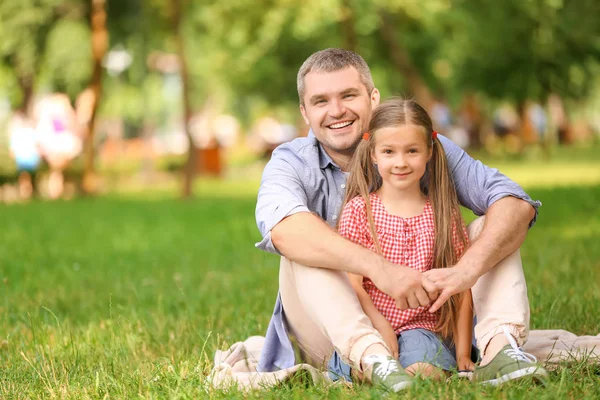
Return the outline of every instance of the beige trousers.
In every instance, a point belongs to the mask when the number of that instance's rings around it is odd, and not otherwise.
[[[304,266],[281,257],[279,282],[281,296],[292,340],[299,352],[302,360],[316,367],[322,367],[326,365],[335,347],[342,359],[354,369],[360,371],[360,362],[367,348],[375,344],[380,344],[388,348],[382,338],[365,314],[345,272]],[[502,327],[506,325],[521,346],[526,341],[529,333],[529,307],[526,285],[519,250],[502,261],[489,272],[481,277],[472,289],[474,309],[478,322],[474,329],[478,348],[483,351],[493,336],[502,332]],[[483,227],[484,217],[480,217],[467,226],[469,236],[472,241],[478,236]]]

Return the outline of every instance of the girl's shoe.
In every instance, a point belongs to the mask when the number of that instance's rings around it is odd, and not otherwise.
[[[402,367],[398,360],[388,356],[372,355],[365,359],[369,366],[365,371],[365,376],[368,377],[372,384],[383,389],[388,392],[397,392],[409,388],[413,383],[413,379]]]

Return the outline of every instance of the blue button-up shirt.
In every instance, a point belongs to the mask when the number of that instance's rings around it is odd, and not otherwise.
[[[295,139],[278,147],[273,153],[264,170],[258,196],[256,211],[257,225],[264,239],[255,245],[260,249],[281,255],[271,241],[271,229],[286,217],[299,212],[311,212],[316,214],[331,226],[335,226],[343,201],[347,174],[337,166],[310,132],[308,137]],[[481,162],[470,157],[465,151],[443,136],[438,136],[445,150],[461,205],[471,210],[477,215],[483,215],[494,202],[506,196],[512,196],[525,200],[536,209],[536,215],[531,224],[535,222],[537,210],[541,203],[530,198],[520,186],[495,169],[487,167]],[[268,329],[265,342],[259,362],[259,371],[271,371],[292,367],[295,363],[295,353],[288,335],[284,310],[279,293]]]

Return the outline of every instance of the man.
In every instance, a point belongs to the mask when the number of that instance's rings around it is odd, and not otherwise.
[[[531,200],[519,186],[498,172],[473,159],[446,138],[441,139],[447,154],[461,203],[478,215],[486,215],[468,226],[472,244],[456,266],[421,273],[406,266],[394,265],[375,253],[341,237],[333,229],[342,204],[348,168],[356,146],[369,124],[373,109],[379,104],[380,94],[374,86],[368,66],[358,54],[339,49],[327,49],[311,55],[300,68],[297,80],[301,114],[312,131],[307,138],[300,138],[278,147],[265,168],[258,196],[256,217],[263,239],[256,247],[281,255],[278,297],[259,365],[264,372],[289,367],[296,363],[295,350],[299,350],[300,359],[316,366],[324,366],[335,348],[345,362],[365,378],[396,392],[410,385],[411,381],[364,313],[345,272],[369,277],[377,287],[395,299],[400,309],[431,305],[430,311],[435,312],[452,295],[472,288],[477,323],[474,333],[483,358],[474,375],[476,379],[492,384],[527,375],[542,376],[546,373],[517,348],[528,339],[529,309],[525,281],[518,250],[535,219],[540,203]]]

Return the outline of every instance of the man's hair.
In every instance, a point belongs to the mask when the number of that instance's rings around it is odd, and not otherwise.
[[[374,85],[370,70],[364,59],[359,55],[351,51],[337,48],[330,48],[316,52],[313,54],[304,62],[299,70],[297,77],[297,87],[300,104],[304,106],[305,82],[305,76],[311,72],[335,72],[350,67],[354,67],[358,72],[362,82],[365,86],[369,95],[370,95],[374,88]]]

